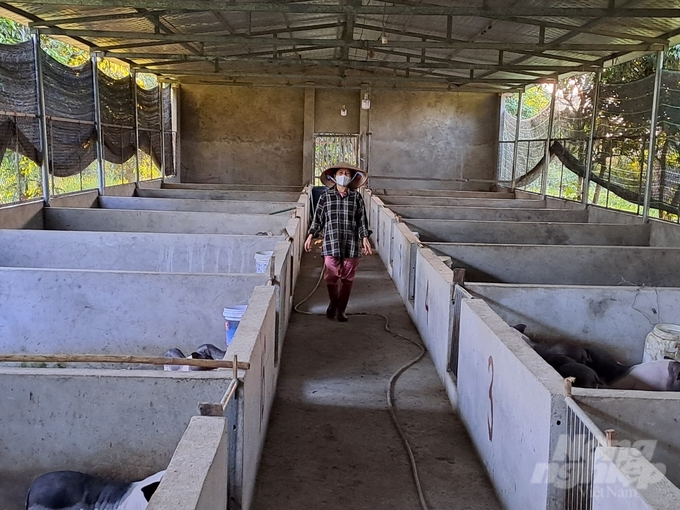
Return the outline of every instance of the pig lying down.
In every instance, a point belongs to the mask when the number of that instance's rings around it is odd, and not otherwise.
[[[44,474],[35,479],[28,490],[26,505],[26,510],[145,510],[153,494],[156,490],[165,472],[163,470],[141,481],[129,483],[119,482],[111,482],[97,477],[74,471],[57,471]]]
[[[224,351],[211,344],[203,344],[188,356],[185,356],[181,350],[177,348],[170,349],[164,353],[164,357],[191,359],[205,359],[222,360],[226,351]],[[164,371],[196,371],[211,370],[213,369],[200,367],[183,365],[164,365]]]
[[[562,342],[554,344],[550,344],[534,341],[524,334],[526,326],[521,323],[513,327],[521,333],[523,338],[541,357],[565,378],[570,377],[575,377],[574,386],[589,388],[601,388],[656,391],[680,391],[680,363],[673,360],[660,360],[628,366],[619,362],[603,348],[592,346],[581,347],[570,342]]]

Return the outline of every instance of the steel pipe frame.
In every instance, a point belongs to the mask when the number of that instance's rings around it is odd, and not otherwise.
[[[182,34],[167,34],[144,32],[93,30],[76,30],[48,28],[41,31],[48,35],[65,35],[70,37],[157,40],[175,43],[211,43],[227,45],[229,44],[247,46],[272,46],[276,49],[280,46],[301,45],[320,45],[336,47],[346,47],[363,49],[376,48],[450,49],[473,50],[500,50],[512,52],[516,50],[520,52],[525,49],[536,51],[552,50],[557,51],[596,51],[607,52],[611,51],[640,52],[665,49],[665,43],[613,44],[589,44],[575,43],[557,44],[549,43],[539,44],[506,42],[442,41],[394,41],[384,44],[380,41],[362,40],[347,41],[340,39],[275,38],[255,37],[240,35]]]
[[[104,195],[106,186],[105,179],[105,171],[104,148],[101,115],[101,106],[99,92],[99,86],[97,62],[99,56],[97,52],[91,53],[91,60],[93,79],[94,109],[95,121],[95,125],[97,132],[97,137],[95,146],[96,150],[98,181],[98,189],[100,195]]]
[[[593,108],[590,127],[590,131],[586,154],[586,160],[585,173],[582,186],[582,203],[584,208],[587,208],[589,197],[590,179],[592,168],[592,163],[594,139],[598,109],[600,81],[601,82],[602,69],[599,69],[596,74],[594,87]]]
[[[40,131],[40,138],[42,149],[41,173],[43,192],[43,198],[45,205],[49,205],[50,199],[49,172],[50,153],[48,144],[47,123],[46,107],[44,89],[43,72],[40,41],[40,30],[35,30],[32,34],[35,61],[36,65],[36,85],[38,97],[38,106],[39,110],[38,115]]]
[[[269,58],[258,58],[235,56],[215,56],[180,54],[162,53],[127,52],[122,53],[104,52],[102,56],[110,58],[141,59],[170,59],[163,64],[174,64],[186,62],[211,62],[215,60],[222,62],[233,62],[243,64],[261,64],[289,66],[353,66],[353,68],[371,68],[382,67],[399,70],[412,69],[485,69],[503,72],[524,71],[566,72],[582,71],[586,72],[595,70],[600,67],[595,65],[567,66],[549,66],[535,65],[519,66],[455,61],[447,62],[427,62],[423,63],[419,61],[406,62],[398,61],[385,61],[375,60],[371,61],[334,59],[330,60],[319,59]]]
[[[548,127],[546,136],[545,155],[545,162],[541,177],[541,195],[542,199],[546,198],[548,176],[549,172],[550,156],[550,145],[552,134],[552,130],[554,121],[555,103],[557,87],[557,83],[555,83],[552,88]]]
[[[523,99],[524,91],[520,90],[519,94],[516,121],[515,134],[513,152],[513,164],[511,180],[511,191],[515,192],[516,176],[518,160],[518,153],[519,149],[518,145],[520,133],[520,128],[522,111],[523,107]]]
[[[654,162],[654,156],[656,148],[656,131],[659,103],[659,99],[663,67],[664,55],[662,50],[657,53],[657,58],[654,83],[653,99],[650,122],[650,130],[648,151],[644,201],[643,212],[643,223],[649,223],[649,212],[651,199],[653,166]]]
[[[139,187],[140,179],[140,168],[139,125],[138,98],[138,92],[136,80],[137,70],[131,70],[131,85],[133,90],[134,126],[135,145],[136,173],[136,178],[135,187]]]

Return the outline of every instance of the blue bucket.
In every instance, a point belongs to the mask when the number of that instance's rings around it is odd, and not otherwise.
[[[247,305],[238,305],[230,307],[225,307],[223,311],[223,317],[225,322],[226,338],[226,343],[227,347],[230,345],[243,315],[247,309]]]

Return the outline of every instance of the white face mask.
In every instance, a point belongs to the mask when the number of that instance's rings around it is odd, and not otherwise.
[[[347,187],[348,185],[352,180],[353,179],[348,176],[344,175],[342,175],[335,177],[335,181],[338,185],[343,187]]]

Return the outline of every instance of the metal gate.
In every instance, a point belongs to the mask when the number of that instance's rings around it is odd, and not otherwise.
[[[314,186],[322,185],[319,176],[324,169],[340,162],[346,162],[358,167],[359,157],[359,135],[348,135],[328,133],[319,133],[314,135],[314,151],[315,155],[314,176]]]

